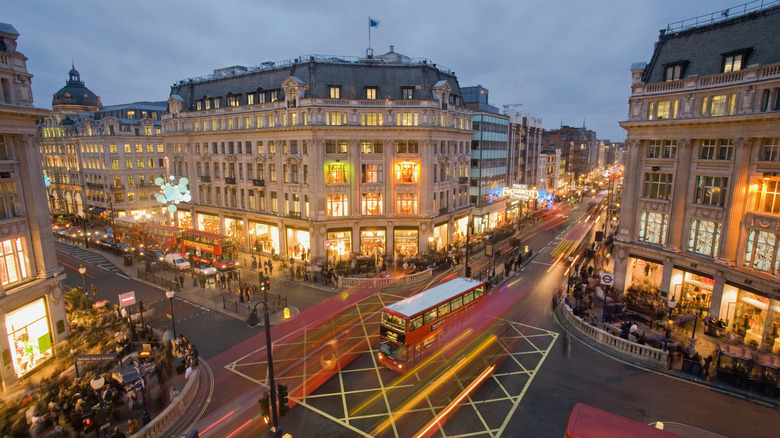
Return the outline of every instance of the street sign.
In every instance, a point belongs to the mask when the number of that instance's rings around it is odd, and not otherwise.
[[[121,307],[125,307],[133,305],[136,301],[135,299],[135,295],[134,291],[130,291],[125,293],[119,294],[119,302]]]
[[[614,280],[613,278],[613,274],[609,273],[602,273],[604,272],[600,273],[600,283],[603,285],[612,285]]]
[[[493,255],[493,244],[486,244],[485,247],[485,256],[490,257],[494,256]]]

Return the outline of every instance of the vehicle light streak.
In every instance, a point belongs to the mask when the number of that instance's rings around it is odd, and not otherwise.
[[[230,412],[200,432],[201,435],[204,434],[211,429],[217,425],[235,412],[236,411],[230,411]]]
[[[423,390],[419,392],[399,409],[386,419],[373,431],[372,435],[377,435],[383,431],[393,423],[403,416],[442,385],[450,381],[453,375],[455,374],[468,364],[476,357],[482,353],[485,349],[497,339],[497,335],[491,335],[464,358],[456,362],[458,363],[441,375]]]
[[[473,330],[469,328],[463,333],[443,347],[433,355],[417,365],[415,367],[412,371],[418,370],[437,358],[466,336],[470,335]],[[351,412],[351,416],[355,416],[381,396],[381,393],[377,393]],[[405,381],[414,376],[414,372],[408,372],[394,382],[389,386],[387,386],[387,389],[402,385]],[[381,353],[379,353],[379,357],[381,358]]]
[[[252,421],[250,418],[248,421],[247,421],[232,432],[225,437],[226,438],[231,438]]]
[[[442,411],[423,428],[414,438],[421,438],[426,436],[431,429],[439,423],[465,398],[475,389],[492,373],[495,368],[495,364],[487,368]]]

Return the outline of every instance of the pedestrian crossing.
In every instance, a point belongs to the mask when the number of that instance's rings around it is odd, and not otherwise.
[[[77,246],[70,245],[60,242],[55,241],[55,247],[57,251],[60,251],[80,260],[95,266],[108,272],[118,274],[124,277],[124,273],[112,263],[106,259],[103,254],[93,252]]]

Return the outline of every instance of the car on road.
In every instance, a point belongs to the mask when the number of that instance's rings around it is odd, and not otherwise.
[[[170,253],[165,255],[165,262],[169,265],[179,270],[185,270],[190,268],[190,263],[186,260],[178,253]]]
[[[151,249],[146,252],[147,257],[153,262],[165,262],[165,254],[162,250]]]
[[[209,276],[215,275],[217,272],[216,268],[205,263],[200,262],[193,268],[193,272],[198,275],[202,275]]]
[[[144,260],[146,253],[146,249],[141,246],[137,246],[132,248],[132,253],[134,257],[140,260]]]
[[[122,242],[118,242],[117,246],[119,250],[122,254],[131,254],[133,249],[129,244]]]

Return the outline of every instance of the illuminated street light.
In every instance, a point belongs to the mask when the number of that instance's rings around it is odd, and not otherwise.
[[[86,296],[86,290],[85,277],[86,269],[81,263],[80,266],[78,269],[78,272],[82,275],[83,289]]]
[[[262,303],[264,306],[264,327],[266,342],[266,350],[268,367],[269,385],[271,389],[270,394],[270,399],[272,423],[272,431],[274,437],[282,437],[282,430],[278,423],[277,399],[276,388],[274,377],[272,355],[272,345],[270,329],[270,324],[267,301],[267,295],[264,290],[263,301],[257,302],[245,322],[249,327],[255,327],[261,322],[257,314],[257,307]]]

